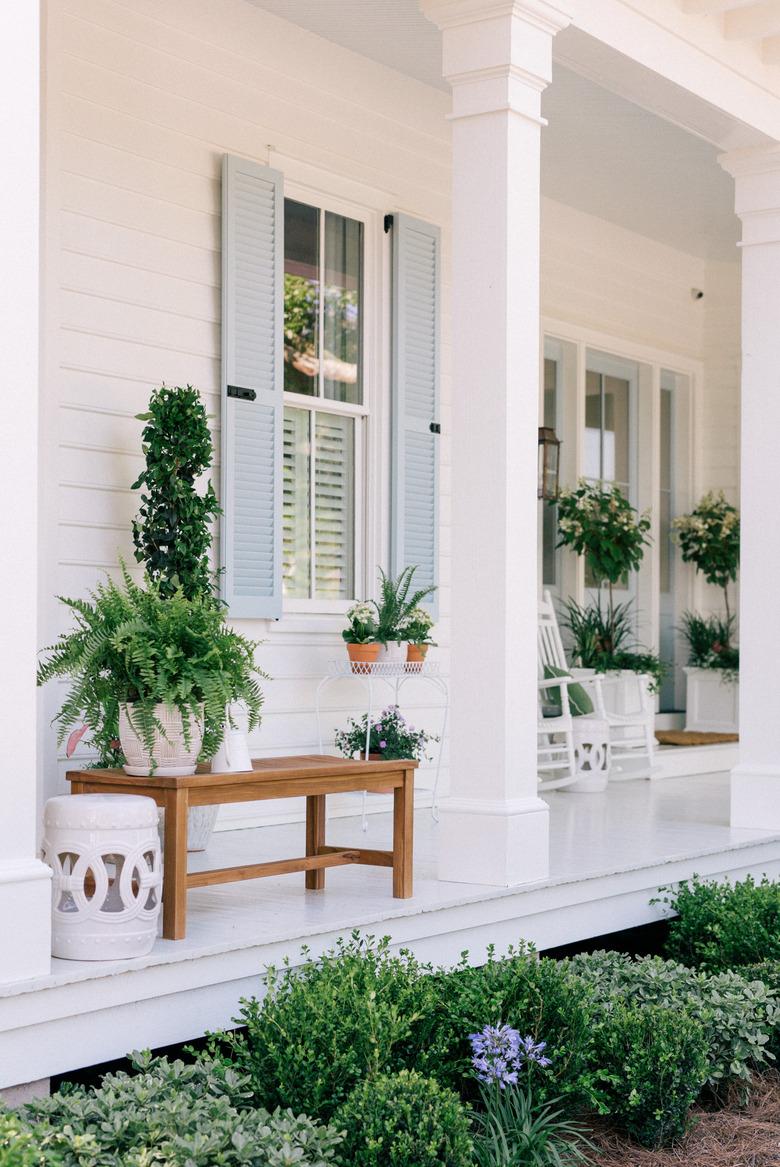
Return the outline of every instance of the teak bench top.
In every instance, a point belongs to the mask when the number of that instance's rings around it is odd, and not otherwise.
[[[384,761],[353,760],[321,755],[306,755],[252,760],[252,772],[214,773],[200,765],[195,774],[183,776],[132,776],[119,769],[98,769],[67,772],[72,793],[134,793],[150,797],[166,810],[164,836],[163,934],[166,939],[183,939],[186,931],[186,892],[188,888],[300,871],[304,871],[307,890],[324,889],[325,868],[353,863],[393,868],[393,896],[406,899],[412,895],[413,810],[414,774],[418,762],[407,759]],[[306,796],[306,857],[187,873],[187,815],[189,807],[291,797]],[[326,794],[363,790],[394,790],[393,851],[328,846],[325,842]]]

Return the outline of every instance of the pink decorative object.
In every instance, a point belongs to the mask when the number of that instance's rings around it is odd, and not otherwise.
[[[66,757],[71,758],[77,746],[88,729],[88,724],[84,724],[69,735],[66,746]]]

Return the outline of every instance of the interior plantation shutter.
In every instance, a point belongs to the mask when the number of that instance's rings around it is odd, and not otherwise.
[[[416,565],[414,586],[438,585],[439,351],[440,271],[440,228],[399,213],[392,216],[392,469],[391,570],[395,575],[408,565]],[[435,616],[438,598],[436,592],[429,606]]]
[[[282,608],[283,299],[283,176],[278,172],[240,157],[226,155],[222,166],[222,344],[221,538],[222,594],[233,617],[280,618]]]

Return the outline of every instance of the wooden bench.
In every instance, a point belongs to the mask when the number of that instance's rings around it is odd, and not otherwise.
[[[391,867],[393,896],[406,899],[413,894],[413,805],[415,760],[378,761],[348,760],[328,756],[314,755],[253,760],[251,773],[212,773],[203,765],[191,776],[129,777],[121,768],[68,771],[71,793],[135,793],[153,798],[159,807],[165,808],[163,907],[163,938],[182,939],[186,933],[186,892],[190,888],[303,871],[307,890],[324,889],[326,868],[351,864]],[[187,873],[187,819],[189,807],[293,797],[306,797],[305,856]],[[326,845],[326,795],[354,791],[382,791],[392,787],[394,798],[392,851]]]

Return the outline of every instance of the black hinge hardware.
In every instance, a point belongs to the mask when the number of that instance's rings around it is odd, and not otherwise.
[[[254,389],[230,385],[227,385],[227,396],[233,398],[245,401],[255,401],[257,395]]]
[[[436,434],[441,434],[441,427],[440,423],[436,422],[431,422],[429,428],[431,433]]]
[[[392,229],[394,222],[394,216],[391,214],[385,214],[384,219],[384,232],[387,233]]]

